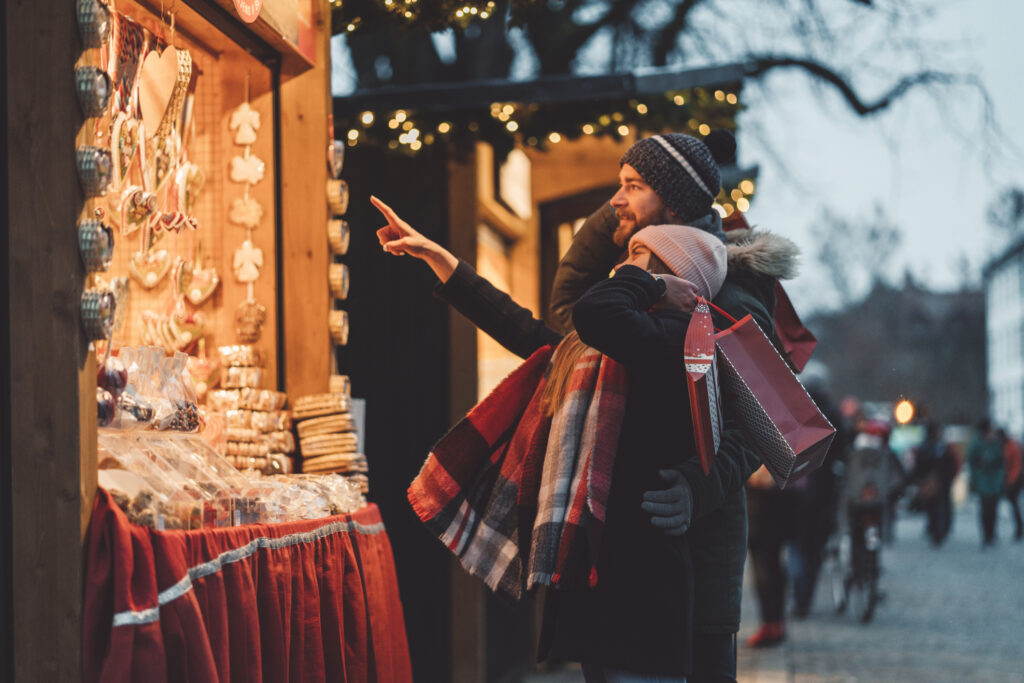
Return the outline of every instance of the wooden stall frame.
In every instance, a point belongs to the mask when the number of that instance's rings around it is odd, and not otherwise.
[[[73,151],[83,120],[75,95],[73,67],[82,53],[73,1],[8,0],[0,8],[0,31],[3,35],[3,207],[5,226],[5,271],[2,310],[5,322],[0,342],[4,357],[0,449],[0,679],[23,681],[77,681],[81,678],[84,540],[96,490],[96,362],[80,326],[79,301],[86,277],[78,252],[75,227],[85,202],[76,174]],[[278,251],[279,377],[292,395],[325,390],[329,365],[326,224],[326,195],[329,94],[329,5],[322,0],[314,0],[316,65],[282,44],[267,45],[263,28],[250,29],[223,7],[208,0],[178,0],[180,26],[188,30],[184,15],[190,8],[207,18],[228,38],[271,57],[278,93],[275,103]]]

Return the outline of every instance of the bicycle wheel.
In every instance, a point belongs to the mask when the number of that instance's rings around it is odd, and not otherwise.
[[[826,555],[822,569],[822,573],[835,611],[840,614],[845,611],[847,604],[847,571],[841,559],[838,544],[830,543],[826,551]]]

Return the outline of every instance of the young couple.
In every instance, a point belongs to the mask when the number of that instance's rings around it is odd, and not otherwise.
[[[735,681],[743,565],[746,552],[746,512],[743,484],[761,462],[724,404],[725,429],[711,473],[704,475],[695,452],[682,355],[685,332],[698,295],[712,301],[738,319],[749,313],[771,339],[775,278],[793,276],[797,251],[792,242],[765,232],[735,231],[727,238],[713,203],[721,187],[718,163],[705,143],[689,135],[669,134],[643,139],[632,146],[621,159],[619,192],[585,222],[557,271],[551,308],[561,330],[553,329],[474,272],[470,266],[419,233],[378,199],[371,199],[389,223],[377,232],[385,252],[422,259],[440,279],[436,294],[511,351],[525,358],[546,345],[557,347],[546,372],[545,409],[552,415],[569,391],[573,369],[591,348],[624,367],[628,379],[596,569],[597,585],[549,589],[546,594],[540,657],[581,662],[587,683],[645,681]]]

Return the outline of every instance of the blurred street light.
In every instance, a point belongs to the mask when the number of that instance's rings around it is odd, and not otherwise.
[[[913,419],[915,410],[913,403],[908,400],[904,399],[897,404],[894,409],[894,414],[895,418],[901,425],[909,423]]]

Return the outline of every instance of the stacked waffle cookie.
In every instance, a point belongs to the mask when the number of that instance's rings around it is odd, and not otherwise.
[[[290,412],[284,409],[287,399],[285,393],[258,388],[262,372],[259,350],[249,345],[220,346],[221,359],[227,380],[224,389],[208,392],[208,408],[223,413],[225,420],[225,440],[219,445],[226,458],[238,468],[288,472],[292,469],[289,455],[296,450]]]
[[[306,396],[295,400],[293,410],[302,458],[303,473],[320,473],[333,472],[341,474],[357,485],[364,494],[368,492],[368,465],[365,455],[358,453],[358,438],[355,425],[350,412],[350,402],[348,396],[342,393],[329,393]]]

